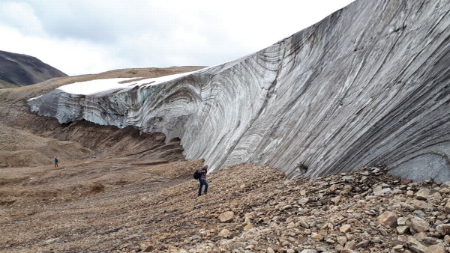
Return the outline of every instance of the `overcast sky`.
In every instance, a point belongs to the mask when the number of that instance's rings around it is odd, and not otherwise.
[[[159,1],[141,0],[0,0],[0,50],[34,56],[69,75],[96,73],[115,69],[128,68],[183,66],[210,66],[226,62],[260,50],[319,21],[335,11],[349,4],[354,0],[280,0],[264,1],[242,0],[188,0],[163,0]]]

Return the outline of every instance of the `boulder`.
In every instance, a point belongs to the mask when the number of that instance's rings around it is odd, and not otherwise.
[[[339,230],[343,233],[346,233],[350,231],[351,229],[351,225],[349,224],[344,224],[346,225],[342,225]]]
[[[397,215],[391,212],[387,211],[386,211],[378,217],[378,221],[383,224],[392,227],[396,227],[397,225],[397,219],[398,219]]]
[[[450,224],[441,224],[436,227],[436,231],[443,235],[450,235]]]
[[[433,246],[429,246],[425,251],[425,253],[446,253],[446,250],[444,246],[442,245],[431,245]]]
[[[234,212],[232,211],[229,211],[225,212],[219,215],[219,218],[220,222],[224,223],[229,222],[231,222],[233,220],[234,216]]]
[[[426,232],[430,230],[430,226],[428,222],[423,219],[418,217],[415,217],[410,219],[406,222],[408,227],[410,228],[411,232]]]
[[[430,189],[424,188],[422,189],[420,189],[416,194],[416,199],[421,200],[427,200],[428,196],[429,198],[430,193]]]
[[[219,232],[218,236],[220,237],[229,238],[231,234],[229,230],[227,229],[223,229]]]
[[[450,214],[450,201],[448,202],[447,202],[444,208],[445,213]]]

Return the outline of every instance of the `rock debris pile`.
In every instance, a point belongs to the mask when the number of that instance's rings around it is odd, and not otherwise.
[[[314,179],[307,178],[285,179],[284,174],[270,167],[251,164],[239,164],[208,174],[209,191],[207,195],[197,196],[198,182],[192,179],[192,172],[203,165],[203,161],[183,161],[148,166],[126,165],[115,159],[106,167],[108,160],[82,164],[77,167],[54,170],[50,167],[42,176],[31,172],[30,176],[39,177],[40,186],[13,179],[7,187],[0,188],[0,200],[6,200],[0,206],[0,252],[193,252],[266,252],[303,253],[334,252],[439,253],[450,252],[450,182],[438,183],[432,181],[412,182],[386,174],[386,169],[370,167],[355,171]],[[103,186],[102,190],[70,197],[61,190],[63,180],[66,186],[71,182],[86,182],[85,188],[96,181]],[[22,193],[33,192],[39,189],[56,193],[53,199],[32,198]],[[9,203],[7,197],[15,192],[14,202]]]
[[[387,175],[385,169],[377,168],[364,168],[357,171],[315,179],[299,178],[286,181],[275,171],[269,168],[251,165],[239,165],[224,169],[213,175],[210,181],[211,194],[191,201],[195,203],[192,209],[177,217],[169,214],[179,211],[182,205],[171,204],[160,220],[166,220],[165,225],[158,227],[154,236],[140,243],[140,251],[193,252],[284,252],[291,253],[340,252],[344,253],[359,252],[384,252],[445,253],[450,249],[450,204],[449,200],[450,182],[438,184],[431,180],[423,182],[413,182]],[[181,186],[176,186],[167,193],[172,196],[178,194]],[[180,201],[174,197],[173,202]]]

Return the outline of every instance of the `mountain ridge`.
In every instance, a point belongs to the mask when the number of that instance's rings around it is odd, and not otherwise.
[[[41,61],[37,58],[32,56],[27,55],[8,52],[4,51],[0,51],[0,80],[16,86],[32,85],[52,78],[59,77],[67,76],[66,74],[55,68]]]

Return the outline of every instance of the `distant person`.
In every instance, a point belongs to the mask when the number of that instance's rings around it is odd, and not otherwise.
[[[58,166],[58,162],[59,162],[57,158],[54,159],[55,165],[55,167],[60,167]]]
[[[205,185],[204,194],[207,194],[208,186],[208,182],[207,184],[206,177],[207,173],[208,165],[206,165],[200,169],[199,168],[199,172],[201,175],[199,179],[200,184],[199,187],[198,196],[201,196],[201,193],[203,185]]]

